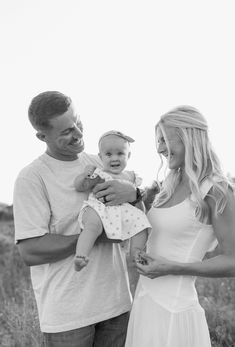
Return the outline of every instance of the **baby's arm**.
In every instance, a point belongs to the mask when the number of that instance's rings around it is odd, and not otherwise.
[[[74,185],[77,191],[82,192],[89,191],[87,190],[92,190],[96,184],[100,182],[101,178],[98,176],[95,178],[91,178],[91,176],[96,168],[96,166],[92,165],[87,165],[85,168],[84,172],[80,174],[75,178]]]

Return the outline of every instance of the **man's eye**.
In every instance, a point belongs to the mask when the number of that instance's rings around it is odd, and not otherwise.
[[[72,129],[68,129],[67,131],[62,134],[64,135],[69,135],[72,131]]]

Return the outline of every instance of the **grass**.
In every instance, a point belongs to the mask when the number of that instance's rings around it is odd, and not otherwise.
[[[0,221],[0,347],[38,347],[42,346],[42,336],[40,332],[38,319],[35,301],[31,286],[29,268],[24,265],[13,242],[14,232],[14,228],[13,221]],[[197,281],[197,288],[201,305],[205,308],[213,347],[235,347],[235,279],[227,278],[217,279],[199,278]]]
[[[8,222],[0,222],[0,347],[38,347],[42,346],[42,337],[39,329],[39,325],[35,301],[31,286],[29,270],[23,263],[16,247],[13,242],[14,225],[12,221]]]

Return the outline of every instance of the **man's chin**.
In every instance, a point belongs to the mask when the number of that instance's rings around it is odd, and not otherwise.
[[[73,145],[70,147],[72,151],[72,152],[77,153],[79,153],[83,151],[84,149],[84,144],[77,146]]]

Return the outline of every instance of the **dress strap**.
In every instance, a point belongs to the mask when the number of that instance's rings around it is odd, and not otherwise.
[[[202,198],[204,199],[212,187],[214,183],[213,181],[209,179],[205,179],[200,186],[200,190],[202,194]]]

